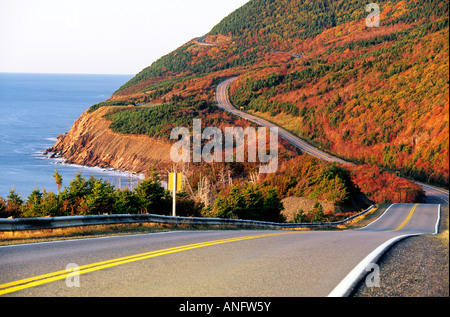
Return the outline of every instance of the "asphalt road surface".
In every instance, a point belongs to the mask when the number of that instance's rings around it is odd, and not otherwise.
[[[0,247],[0,296],[139,296],[194,297],[198,296],[243,297],[277,296],[302,297],[347,296],[356,282],[371,269],[377,258],[389,245],[409,236],[437,233],[440,216],[440,203],[448,203],[448,192],[422,184],[427,193],[428,201],[437,204],[394,204],[377,220],[368,226],[359,230],[339,231],[179,231],[163,233],[43,243]],[[235,77],[220,84],[217,88],[219,107],[264,126],[275,128],[273,124],[235,109],[228,101],[226,89]],[[328,161],[346,162],[320,151],[280,128],[279,134],[306,152]]]
[[[346,296],[346,290],[355,278],[355,271],[374,251],[387,242],[400,237],[426,233],[435,234],[441,206],[433,204],[414,205],[410,204],[393,204],[382,217],[363,229],[344,231],[185,231],[43,243],[0,247],[0,296],[108,296],[217,297],[266,297],[305,297]]]
[[[228,88],[239,77],[233,77],[219,84],[216,89],[216,98],[219,108],[232,113],[267,128],[278,128],[278,132],[280,136],[288,141],[293,145],[304,152],[329,162],[336,162],[342,164],[353,165],[352,163],[333,156],[320,150],[309,144],[293,134],[274,124],[265,120],[239,110],[232,106],[229,101],[227,92]],[[427,198],[427,202],[440,203],[449,203],[449,191],[424,184],[417,183],[421,185],[426,193]]]
[[[241,117],[265,127],[272,128],[278,128],[278,134],[283,138],[287,140],[292,144],[303,151],[319,158],[326,161],[332,162],[336,162],[344,164],[352,164],[319,150],[291,133],[276,125],[270,122],[234,108],[229,101],[227,92],[228,86],[238,78],[236,77],[227,80],[219,84],[216,89],[216,99],[218,103],[218,107]]]

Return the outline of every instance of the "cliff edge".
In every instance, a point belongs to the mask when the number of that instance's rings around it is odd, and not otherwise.
[[[77,119],[69,132],[59,136],[56,144],[51,148],[47,150],[47,154],[53,152],[56,156],[64,158],[67,163],[87,166],[108,167],[120,170],[141,173],[148,171],[151,165],[157,162],[171,162],[170,155],[171,144],[158,141],[143,135],[127,135],[116,133],[109,129],[111,122],[103,117],[112,110],[112,107],[103,107],[91,113],[85,112]]]

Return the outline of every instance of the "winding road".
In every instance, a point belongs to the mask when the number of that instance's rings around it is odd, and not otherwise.
[[[0,247],[0,296],[63,296],[71,297],[75,296],[198,297],[326,297],[338,297],[349,296],[358,282],[364,279],[367,274],[373,277],[376,260],[393,244],[407,237],[426,234],[437,234],[440,221],[441,202],[448,202],[448,192],[423,184],[431,200],[436,200],[436,204],[392,204],[382,216],[364,228],[344,231],[258,231],[238,230],[228,231],[180,231],[28,244]],[[236,79],[232,78],[217,86],[217,97],[220,107],[264,126],[275,127],[271,123],[234,109],[227,99],[227,86]],[[345,162],[318,150],[280,128],[280,135],[304,151],[328,161]],[[380,273],[376,278],[383,280],[384,276]]]
[[[233,77],[219,84],[216,89],[216,100],[218,104],[218,107],[222,109],[260,125],[261,126],[269,128],[278,128],[278,134],[282,137],[301,150],[326,161],[333,162],[337,162],[343,164],[352,164],[317,149],[286,130],[270,122],[237,109],[232,106],[228,98],[228,87],[239,77]]]
[[[217,46],[217,44],[213,43],[207,43],[206,40],[207,36],[205,36],[207,35],[200,37],[195,40],[195,42],[197,45],[204,46]]]
[[[216,89],[216,99],[219,108],[246,119],[267,128],[278,128],[278,132],[280,136],[302,151],[326,161],[331,162],[335,162],[347,165],[353,165],[353,163],[343,160],[322,151],[309,144],[286,130],[268,121],[239,110],[232,106],[228,97],[228,88],[239,77],[234,77],[226,80],[219,84]],[[416,183],[422,186],[427,196],[427,200],[432,202],[449,204],[449,192],[445,190],[421,183]]]
[[[217,297],[271,297],[348,296],[355,284],[388,245],[408,236],[427,233],[435,234],[439,218],[440,205],[426,204],[422,205],[393,204],[382,217],[368,226],[359,230],[337,231],[179,231],[138,235],[42,243],[0,247],[0,296],[106,296]],[[77,264],[76,277],[68,270]]]

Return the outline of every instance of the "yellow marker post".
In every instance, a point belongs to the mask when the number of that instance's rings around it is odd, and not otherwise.
[[[172,191],[173,199],[173,212],[172,214],[175,218],[176,214],[176,193],[177,191],[181,191],[181,186],[182,182],[181,177],[181,173],[169,173],[168,189]]]

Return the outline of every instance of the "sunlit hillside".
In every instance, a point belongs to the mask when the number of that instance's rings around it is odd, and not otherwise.
[[[223,78],[234,75],[240,76],[231,88],[231,99],[234,104],[283,126],[318,147],[354,162],[376,164],[419,180],[448,185],[449,175],[448,162],[449,150],[449,73],[448,60],[449,54],[448,1],[431,0],[407,1],[377,1],[380,8],[380,27],[366,27],[366,2],[357,0],[323,1],[253,0],[224,19],[206,36],[206,42],[216,45],[201,45],[193,40],[155,62],[118,90],[111,99],[120,104],[130,103],[145,104],[153,103],[182,104],[189,100],[204,100],[208,105],[214,102],[214,88]],[[151,125],[155,123],[150,120],[141,125]],[[217,110],[210,108],[212,114]]]

